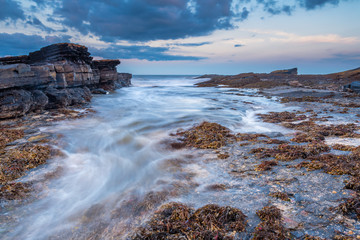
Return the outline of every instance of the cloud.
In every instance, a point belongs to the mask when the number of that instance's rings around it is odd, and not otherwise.
[[[38,18],[34,17],[30,18],[29,19],[26,23],[34,26],[46,32],[51,33],[49,32],[54,32],[54,29],[48,27],[43,24]]]
[[[193,43],[176,43],[171,45],[181,46],[190,47],[195,47],[207,45],[211,44],[214,42],[210,42],[206,41],[208,42]]]
[[[102,37],[106,41],[122,40],[143,41],[163,39],[173,39],[184,38],[190,36],[199,36],[208,34],[219,29],[230,29],[234,27],[231,22],[235,14],[231,9],[232,0],[150,0],[109,0],[105,1],[97,0],[63,0],[61,6],[55,9],[55,14],[63,19],[63,24],[77,29],[84,34],[91,32]],[[245,8],[240,17],[243,19],[247,18],[248,12]]]
[[[323,7],[324,5],[329,4],[338,5],[340,1],[341,0],[298,0],[302,6],[306,8],[307,10],[311,10],[319,7]]]
[[[286,4],[284,5],[279,4],[278,1],[274,0],[256,0],[257,3],[264,6],[263,7],[264,11],[269,13],[272,15],[276,15],[284,13],[291,15],[293,10],[295,10],[295,6],[291,6]]]
[[[246,45],[240,44],[235,44],[234,47],[236,48],[245,46]]]
[[[281,32],[275,32],[272,34],[276,36],[271,37],[270,40],[276,42],[285,42],[306,43],[323,43],[344,44],[348,44],[359,43],[360,41],[358,38],[354,37],[343,37],[339,35],[335,34],[321,35],[314,35],[302,36],[291,33]]]
[[[16,1],[10,0],[0,0],[0,21],[8,19],[16,20],[17,19],[25,19],[25,16],[23,11],[20,6]]]
[[[175,55],[168,54],[169,48],[163,47],[138,46],[135,45],[129,46],[119,45],[115,45],[105,49],[101,49],[89,48],[89,52],[94,56],[98,56],[106,58],[117,59],[136,59],[154,61],[171,61],[192,60],[198,60],[205,59],[202,57],[189,56]]]
[[[0,39],[2,39],[0,47],[0,56],[15,55],[26,55],[30,52],[38,50],[43,47],[51,44],[63,42],[70,42],[70,36],[56,37],[58,36],[49,36],[44,38],[38,35],[27,35],[19,33],[14,34],[0,33]]]

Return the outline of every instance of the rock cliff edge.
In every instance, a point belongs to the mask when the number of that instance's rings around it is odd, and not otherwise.
[[[80,105],[90,101],[92,97],[91,92],[96,93],[104,93],[118,88],[130,86],[132,75],[127,73],[118,73],[116,67],[121,62],[118,60],[93,60],[86,46],[69,43],[60,43],[44,47],[37,51],[22,56],[8,57],[0,58],[0,119],[18,117],[32,111],[41,111],[45,109],[58,108],[76,105]]]

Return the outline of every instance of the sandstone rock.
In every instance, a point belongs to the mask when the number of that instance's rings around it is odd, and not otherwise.
[[[10,90],[12,91],[0,92],[0,118],[12,118],[22,116],[28,112],[31,108],[32,104],[32,96],[30,92],[23,90]]]
[[[99,75],[99,86],[104,89],[107,90],[114,90],[116,86],[115,85],[118,79],[118,74],[116,68],[116,66],[120,64],[120,60],[96,60],[94,61],[93,62],[93,69],[98,69]]]
[[[67,89],[69,96],[69,105],[81,105],[90,102],[92,97],[91,92],[88,87],[85,87],[81,88],[73,88]]]
[[[296,75],[298,74],[298,70],[297,68],[293,68],[291,69],[279,70],[271,72],[270,74],[283,74]]]
[[[117,82],[119,83],[121,87],[130,87],[131,85],[132,74],[126,73],[118,73],[118,78]]]
[[[44,93],[43,91],[37,90],[33,90],[31,91],[32,97],[32,105],[30,111],[40,111],[44,109],[48,103],[48,98]]]
[[[47,46],[42,48],[38,51],[33,52],[29,54],[29,63],[32,64],[40,63],[55,62],[59,61],[68,60],[74,62],[84,62],[90,65],[93,57],[90,57],[90,54],[85,46],[69,43],[58,43],[60,44],[55,44]]]
[[[48,98],[48,105],[45,107],[49,109],[58,108],[62,108],[70,105],[69,103],[71,102],[69,94],[67,90],[65,89],[58,89],[50,87],[44,91],[44,92]]]
[[[75,88],[63,89],[49,88],[45,90],[45,93],[49,100],[48,104],[46,106],[47,109],[61,108],[74,105],[81,105],[86,103],[90,101],[92,97],[90,90],[86,87],[81,87],[83,88]]]
[[[38,51],[22,56],[0,58],[0,118],[9,118],[21,116],[30,111],[37,111],[50,108],[60,108],[72,105],[78,105],[86,103],[90,101],[92,96],[89,88],[96,89],[92,92],[103,93],[108,93],[104,90],[110,91],[120,87],[130,86],[130,80],[133,75],[124,73],[118,74],[116,67],[121,62],[118,60],[101,60],[93,61],[87,48],[84,46],[68,43],[58,43],[42,48]]]
[[[54,67],[56,74],[56,78],[54,87],[60,88],[71,87],[87,86],[91,85],[95,85],[99,83],[99,76],[94,76],[92,68],[87,64],[83,62],[76,63],[66,60],[65,60],[54,63]]]
[[[29,56],[27,55],[23,55],[21,56],[16,56],[6,57],[0,58],[0,65],[14,64],[23,63],[27,64],[29,60]]]
[[[99,88],[95,89],[94,89],[90,92],[93,94],[108,94],[109,92],[103,89]]]
[[[35,87],[40,88],[38,87],[44,86],[55,83],[55,73],[53,65],[32,66],[25,64],[13,64],[9,65],[0,65],[0,89],[5,89],[17,87]]]

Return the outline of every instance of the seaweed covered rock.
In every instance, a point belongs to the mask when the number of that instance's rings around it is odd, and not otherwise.
[[[14,140],[22,138],[24,136],[24,132],[23,130],[13,129],[8,129],[0,126],[0,150],[3,148],[9,143],[13,142]]]
[[[139,228],[132,238],[133,239],[147,239],[151,240],[162,239],[225,239],[235,239],[236,232],[244,232],[246,225],[246,216],[238,209],[227,206],[225,207],[221,207],[217,205],[210,204],[196,210],[180,203],[173,202],[164,205],[159,208],[150,220],[144,227]]]
[[[306,119],[306,116],[304,115],[296,115],[296,113],[293,113],[285,111],[286,112],[271,112],[267,114],[259,114],[259,116],[264,120],[262,121],[273,123],[288,122],[292,122]]]
[[[18,178],[24,175],[27,170],[34,168],[40,165],[45,163],[50,158],[51,154],[51,148],[48,146],[30,144],[26,144],[20,146],[16,148],[11,149],[5,153],[0,156],[0,183],[2,184],[7,182]]]
[[[256,148],[251,150],[250,153],[255,153],[256,157],[261,158],[267,158],[272,157],[278,160],[283,161],[291,161],[297,159],[305,159],[310,157],[319,155],[321,153],[330,151],[330,148],[326,145],[322,143],[312,143],[305,145],[299,145],[281,144],[272,148]]]
[[[187,147],[194,147],[204,149],[216,149],[226,145],[226,144],[231,142],[235,140],[235,136],[231,133],[229,129],[216,123],[204,122],[188,130],[179,132],[178,131],[177,135],[183,137],[180,139]]]
[[[290,231],[282,225],[282,216],[281,212],[277,207],[273,206],[267,206],[262,209],[257,211],[256,213],[259,217],[261,220],[261,222],[256,228],[253,235],[253,240],[273,239],[284,240],[291,239]]]

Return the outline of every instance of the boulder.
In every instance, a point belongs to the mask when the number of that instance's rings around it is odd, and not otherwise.
[[[346,91],[351,91],[355,92],[360,93],[360,81],[357,81],[353,82],[349,84],[343,86],[343,90]]]
[[[48,98],[43,91],[37,90],[33,90],[31,91],[30,91],[32,95],[32,105],[30,111],[39,111],[44,110],[48,103]]]
[[[91,92],[88,87],[85,87],[81,88],[73,88],[67,89],[69,96],[69,101],[70,99],[69,105],[81,105],[90,102],[92,98]]]
[[[269,74],[284,74],[293,75],[297,75],[298,73],[298,69],[296,68],[290,68],[292,69],[278,70],[274,71]]]
[[[0,92],[0,119],[3,118],[12,118],[22,116],[26,114],[31,108],[33,102],[31,93],[29,91],[21,90],[9,90],[11,91]]]
[[[49,87],[49,88],[45,90],[45,93],[48,98],[48,103],[46,106],[47,109],[62,108],[69,106],[77,105],[81,105],[90,102],[91,98],[92,98],[91,91],[86,87],[78,88],[58,89]]]
[[[121,87],[130,87],[131,85],[132,74],[126,73],[118,73],[118,77],[117,82],[120,86]]]
[[[52,87],[48,87],[44,92],[48,98],[48,103],[46,107],[46,108],[51,109],[58,108],[62,108],[70,105],[71,101],[70,98],[71,98],[67,90],[65,89],[57,89]]]

